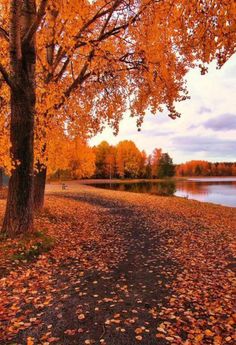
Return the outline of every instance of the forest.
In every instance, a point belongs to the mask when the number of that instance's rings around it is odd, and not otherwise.
[[[101,178],[99,179],[116,178],[157,178],[172,177],[174,174],[174,165],[172,159],[168,153],[163,153],[161,149],[154,149],[152,155],[147,156],[144,150],[140,151],[135,144],[135,143],[130,140],[126,140],[119,142],[116,146],[110,145],[105,141],[101,142],[98,146],[90,147],[84,142],[80,142],[77,138],[76,142],[77,148],[71,147],[68,146],[68,141],[66,141],[66,148],[64,145],[64,151],[60,141],[60,152],[63,157],[63,165],[60,159],[57,158],[56,152],[53,153],[48,162],[48,166],[51,166],[51,174],[48,178],[53,180],[58,179]],[[58,150],[58,144],[56,148]]]
[[[179,176],[236,176],[236,163],[228,162],[216,162],[214,163],[201,160],[193,160],[176,166],[176,175]]]
[[[155,148],[149,156],[144,150],[140,151],[132,140],[125,140],[120,142],[115,146],[103,140],[99,145],[91,147],[85,141],[78,138],[71,140],[61,133],[53,141],[49,143],[50,148],[47,162],[48,174],[47,181],[59,181],[68,180],[87,179],[91,178],[96,179],[111,179],[118,178],[122,179],[126,178],[131,179],[160,179],[174,177],[191,177],[196,176],[200,177],[209,176],[236,176],[236,163],[230,162],[216,162],[214,163],[202,160],[194,160],[179,164],[174,164],[172,159],[168,153],[164,153],[161,148]],[[0,186],[3,186],[3,180],[4,168],[0,169]],[[6,169],[4,174],[10,174]]]
[[[83,142],[77,138],[76,140],[69,142],[67,138],[60,137],[54,148],[52,146],[48,162],[49,176],[49,180],[65,180],[87,178],[104,179],[121,178],[158,179],[167,178],[175,176],[180,177],[203,176],[236,176],[236,163],[226,162],[219,162],[213,163],[201,160],[195,160],[180,164],[174,164],[172,159],[168,153],[164,153],[161,148],[155,148],[150,156],[144,150],[140,151],[132,140],[125,140],[120,142],[115,146],[111,145],[107,142],[103,141],[98,145],[90,148],[85,141]],[[59,148],[60,156],[56,155]]]

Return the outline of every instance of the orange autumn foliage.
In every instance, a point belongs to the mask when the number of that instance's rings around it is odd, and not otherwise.
[[[48,141],[48,158],[47,162],[48,172],[49,176],[55,175],[59,171],[64,171],[68,170],[70,178],[83,178],[90,177],[93,175],[95,168],[95,156],[93,150],[86,143],[86,141],[79,139],[81,138],[76,137],[72,139],[65,134],[62,129],[60,132],[59,130],[55,133],[55,138]]]
[[[2,231],[6,233],[24,233],[33,229],[33,215],[35,195],[33,166],[35,165],[46,172],[48,138],[54,127],[67,127],[69,131],[76,131],[80,124],[86,123],[86,130],[90,134],[98,133],[107,122],[117,133],[119,123],[124,112],[129,110],[132,116],[137,117],[137,126],[140,127],[147,109],[155,114],[167,108],[170,117],[174,119],[180,115],[175,108],[175,103],[189,98],[186,86],[185,76],[190,68],[199,67],[202,74],[206,73],[208,64],[216,59],[219,69],[235,52],[236,23],[235,19],[236,5],[234,0],[223,1],[191,0],[135,0],[128,2],[121,0],[106,1],[70,0],[0,0],[0,39],[2,48],[0,52],[0,89],[2,126],[8,129],[0,134],[4,136],[10,132],[10,159],[14,166],[10,180],[7,206]],[[42,195],[43,188],[36,195]]]
[[[125,110],[130,109],[133,116],[137,116],[137,125],[141,125],[145,111],[149,107],[154,114],[162,110],[164,105],[168,108],[170,116],[174,118],[180,115],[175,109],[174,103],[189,98],[185,83],[185,75],[191,67],[199,66],[203,74],[207,71],[206,65],[216,59],[220,68],[235,51],[235,18],[236,6],[234,0],[224,1],[214,0],[213,2],[192,0],[162,1],[146,0],[126,2],[122,0],[107,2],[103,0],[92,1],[57,0],[41,1],[37,0],[38,10],[42,4],[46,3],[45,13],[37,31],[37,54],[36,77],[37,90],[36,139],[36,157],[41,156],[41,149],[57,122],[62,123],[66,121],[72,130],[77,130],[78,126],[85,125],[86,131],[92,134],[100,130],[107,121],[117,132],[119,122]],[[0,27],[0,64],[3,77],[0,82],[1,104],[1,136],[8,135],[3,129],[9,114],[9,92],[7,84],[3,82],[5,72],[9,72],[9,39],[8,30],[9,24],[10,4],[9,0],[1,0]]]
[[[219,162],[213,163],[201,160],[194,160],[178,165],[176,168],[176,175],[179,176],[236,176],[236,163],[224,162]]]
[[[117,146],[116,162],[117,166],[117,171],[118,175],[122,178],[126,177],[130,177],[133,178],[138,177],[139,174],[142,157],[141,153],[134,143],[134,142],[127,140],[125,140],[120,142]]]

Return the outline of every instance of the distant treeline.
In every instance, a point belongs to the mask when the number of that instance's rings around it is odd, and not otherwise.
[[[115,146],[110,145],[105,141],[101,142],[98,146],[94,147],[95,159],[95,171],[94,178],[101,178],[155,178],[172,177],[175,173],[175,168],[172,159],[168,153],[163,153],[161,149],[154,149],[153,153],[148,156],[145,152],[139,150],[133,141],[125,140],[120,142]]]
[[[47,170],[48,178],[52,180],[65,180],[87,178],[103,179],[114,178],[138,178],[142,179],[147,178],[163,178],[175,176],[185,177],[186,176],[236,176],[236,163],[212,163],[201,160],[195,160],[184,163],[185,164],[174,165],[172,159],[169,154],[164,152],[159,148],[155,148],[151,155],[147,155],[145,151],[140,151],[133,141],[127,140],[121,141],[115,146],[111,145],[107,142],[103,141],[97,146],[89,147],[87,143],[77,138],[68,141],[67,138],[58,137],[57,143],[53,142],[53,147],[49,150]],[[0,187],[5,181],[5,176],[2,169],[0,169]]]
[[[205,161],[199,160],[193,160],[183,164],[177,165],[175,169],[176,175],[179,176],[236,176],[236,163],[226,162],[219,162],[213,163]]]
[[[85,178],[105,179],[110,178],[157,178],[172,177],[175,173],[175,168],[172,159],[168,153],[164,153],[161,149],[154,149],[153,153],[148,156],[145,152],[139,150],[133,141],[126,140],[119,142],[116,146],[110,145],[107,141],[102,141],[98,146],[90,147],[84,142],[76,139],[64,145],[62,140],[58,142],[48,160],[48,175],[51,180],[78,179]],[[57,155],[60,151],[60,156]]]
[[[93,148],[95,155],[95,172],[93,176],[95,178],[162,178],[176,176],[184,177],[185,176],[236,176],[236,163],[224,162],[219,162],[213,163],[201,160],[194,160],[178,165],[174,165],[172,159],[168,153],[163,153],[161,148],[154,148],[152,155],[147,155],[145,151],[140,151],[133,141],[126,140],[119,142],[115,147],[104,141],[97,146]]]

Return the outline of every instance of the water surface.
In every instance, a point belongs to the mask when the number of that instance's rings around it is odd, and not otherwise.
[[[165,196],[172,196],[174,195],[191,199],[223,205],[236,207],[236,177],[230,177],[226,178],[222,177],[212,178],[193,178],[186,180],[167,180],[151,182],[142,181],[140,182],[116,182],[96,183],[91,185],[96,187],[110,189],[114,190],[153,194]]]

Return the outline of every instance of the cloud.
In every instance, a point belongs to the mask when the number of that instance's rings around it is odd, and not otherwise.
[[[208,107],[203,106],[201,107],[200,108],[198,111],[199,114],[210,113],[213,111]]]
[[[176,150],[179,150],[185,152],[191,153],[204,152],[213,157],[218,157],[220,152],[221,157],[235,158],[236,146],[236,140],[229,140],[206,136],[199,137],[185,136],[179,136],[172,139],[172,144]]]
[[[182,102],[176,103],[176,109],[183,115],[174,121],[168,117],[166,111],[154,117],[148,110],[144,120],[141,132],[137,131],[135,118],[130,118],[129,113],[124,114],[124,118],[121,122],[118,136],[114,137],[111,130],[107,127],[102,133],[98,135],[89,142],[93,145],[97,145],[100,141],[106,140],[115,146],[121,140],[127,139],[133,140],[140,150],[144,149],[147,153],[151,153],[155,147],[159,147],[170,154],[173,158],[175,163],[180,163],[188,160],[197,159],[203,159],[213,161],[236,161],[235,133],[232,129],[236,129],[235,124],[236,112],[235,114],[236,104],[236,85],[235,81],[236,61],[236,56],[234,54],[220,70],[215,70],[215,64],[209,65],[209,73],[203,77],[198,70],[190,70],[187,76],[188,88],[192,99]]]
[[[162,131],[154,129],[151,130],[147,130],[149,131],[143,130],[143,131],[141,130],[142,133],[147,136],[152,136],[153,138],[163,136],[167,136],[165,137],[173,135],[175,133],[172,131]]]
[[[226,113],[225,114],[221,114],[221,115],[215,118],[210,119],[203,123],[203,126],[208,129],[211,129],[215,131],[222,131],[235,130],[236,128],[236,114]]]

